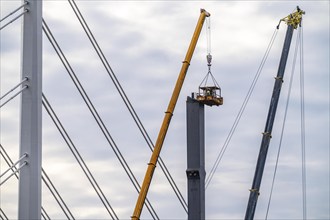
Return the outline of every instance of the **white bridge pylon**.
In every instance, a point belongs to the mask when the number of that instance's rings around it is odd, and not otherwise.
[[[18,219],[41,219],[41,177],[42,135],[41,131],[42,123],[42,0],[29,0],[25,7],[26,12],[23,17],[23,40],[22,63],[22,71],[21,76],[22,80],[27,78],[23,86],[27,85],[27,89],[23,90],[21,95],[20,144],[20,157],[25,154],[28,156],[20,164],[26,163],[19,172],[19,190]]]

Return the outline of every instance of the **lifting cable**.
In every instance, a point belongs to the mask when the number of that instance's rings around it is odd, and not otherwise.
[[[69,3],[88,37],[106,70],[108,74],[115,86],[131,115],[133,119],[144,138],[150,150],[153,151],[154,145],[151,139],[143,125],[132,105],[123,89],[105,56],[96,40],[79,9],[74,0],[68,0]],[[188,208],[187,203],[166,166],[161,157],[159,157],[158,162],[161,168],[173,190],[180,202],[186,213],[188,212]]]
[[[1,156],[2,156],[9,167],[13,167],[11,169],[13,172],[16,178],[19,179],[19,177],[17,173],[17,169],[14,165],[14,163],[9,156],[4,147],[3,147],[0,142],[0,152]],[[42,217],[46,220],[50,219],[47,213],[43,207],[41,207],[41,213]],[[0,211],[5,218],[2,219],[8,219],[3,210],[1,209]]]
[[[207,16],[205,20],[206,24],[206,33],[207,49],[207,55],[211,54],[211,20],[210,15],[208,18]]]
[[[206,179],[205,184],[205,190],[208,187],[215,173],[224,154],[228,146],[235,131],[247,105],[255,87],[267,58],[278,33],[278,27],[276,27],[274,31],[272,36],[265,53],[260,64],[252,82],[247,94],[237,115],[233,124],[225,141],[213,165],[209,174]]]
[[[113,139],[104,123],[87,94],[77,77],[71,66],[56,41],[45,21],[43,19],[43,28],[44,32],[52,45],[54,49],[68,73],[73,82],[84,101],[94,118],[106,139],[110,146],[113,150],[121,165],[124,169],[130,180],[138,192],[140,190],[140,186],[134,175]],[[147,199],[146,205],[150,213],[154,219],[159,219],[156,213],[148,200]]]
[[[302,204],[303,210],[303,220],[306,220],[306,176],[305,153],[305,127],[304,104],[304,82],[303,77],[304,79],[303,62],[303,54],[302,27],[300,26],[297,37],[294,54],[290,80],[289,85],[286,103],[283,121],[281,132],[279,145],[274,171],[271,188],[268,202],[266,214],[265,219],[267,220],[269,212],[271,200],[273,192],[278,165],[280,153],[282,145],[283,136],[286,123],[287,114],[290,98],[292,88],[293,78],[294,75],[298,50],[300,51],[300,81],[301,115],[301,136],[302,158],[302,194],[303,206]]]
[[[219,88],[220,90],[220,87],[216,80],[211,71],[211,63],[212,59],[211,50],[211,19],[210,17],[206,17],[205,19],[206,25],[206,34],[207,52],[207,56],[206,56],[208,64],[208,71],[206,75],[203,79],[199,86],[199,88],[203,86],[204,87],[209,86],[207,85],[208,83],[209,77],[211,78],[213,85]]]

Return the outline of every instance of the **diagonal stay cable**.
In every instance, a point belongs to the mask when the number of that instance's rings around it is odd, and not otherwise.
[[[21,6],[14,10],[12,12],[0,19],[0,22],[4,21],[4,20],[12,15],[18,11],[22,8],[26,6],[28,3],[28,1],[24,1],[24,5],[23,3]]]
[[[42,217],[46,220],[51,220],[51,219],[47,213],[45,211],[43,207],[41,207],[41,213]]]
[[[24,92],[22,91],[28,88],[28,86],[26,85],[24,86],[17,92],[13,95],[7,100],[1,104],[0,103],[0,108],[1,108],[5,105],[10,101],[14,99],[16,97],[21,93]]]
[[[6,173],[10,172],[8,171],[14,171],[12,172],[13,176],[17,171],[17,167],[16,166],[21,163],[22,160],[28,156],[27,152],[26,154],[25,152],[17,161],[10,166],[7,170],[0,174],[0,178],[1,178],[6,175]]]
[[[25,10],[11,20],[2,26],[0,27],[0,31],[15,21],[29,11],[26,9]]]
[[[88,96],[72,68],[55,39],[45,21],[43,19],[43,28],[44,32],[52,45],[54,49],[68,73],[73,82],[84,101],[95,120],[101,131],[105,137],[110,146],[114,152],[121,165],[124,169],[130,180],[137,191],[141,188],[138,182],[126,161],[110,134],[108,130]],[[159,219],[156,213],[148,200],[146,204],[148,209],[150,213],[154,219]]]
[[[227,148],[236,129],[247,105],[260,75],[269,53],[276,38],[278,30],[278,26],[274,31],[272,36],[265,53],[260,64],[253,80],[246,96],[233,124],[227,137],[217,157],[215,162],[212,167],[210,173],[207,177],[205,183],[205,188],[207,189],[215,173],[224,154]]]
[[[81,156],[79,152],[72,141],[70,137],[63,126],[44,94],[42,96],[42,103],[48,114],[54,123],[70,150],[74,156],[79,165],[88,179],[90,183],[99,197],[104,206],[107,210],[112,219],[119,219],[111,206],[103,192],[96,181],[88,167]]]
[[[70,210],[57,190],[51,181],[49,177],[43,168],[42,169],[42,179],[45,184],[50,191],[53,196],[60,207],[68,219],[75,219]]]
[[[72,8],[84,30],[93,46],[97,54],[111,79],[130,113],[133,119],[145,140],[147,144],[152,152],[154,148],[154,145],[152,141],[136,112],[128,98],[107,60],[90,29],[87,24],[76,3],[72,0],[68,0]],[[187,214],[187,203],[166,166],[162,158],[159,158],[158,162],[169,183],[174,191],[182,206]]]
[[[3,146],[2,146],[0,142],[0,152],[1,156],[2,156],[9,167],[12,167],[12,172],[13,170],[14,174],[18,180],[19,177],[16,170],[18,169],[15,167],[13,167],[14,162],[13,162]],[[41,207],[41,214],[42,216],[45,220],[50,219],[50,218],[47,213],[43,207]],[[2,209],[1,211],[5,216],[5,214]]]
[[[3,220],[8,220],[9,219],[6,215],[2,209],[1,207],[0,209],[0,218]]]
[[[26,81],[29,79],[26,77],[21,81],[21,82],[16,85],[11,89],[3,95],[0,97],[0,100],[4,98],[16,89]]]
[[[70,4],[74,11],[84,30],[92,44],[104,66],[107,72],[124,102],[139,129],[147,143],[151,151],[153,151],[154,145],[144,127],[132,105],[113,71],[92,33],[74,1],[69,1]],[[167,168],[165,164],[161,158],[159,158],[159,164],[171,186],[181,203],[187,213],[187,204],[185,200],[173,179]]]

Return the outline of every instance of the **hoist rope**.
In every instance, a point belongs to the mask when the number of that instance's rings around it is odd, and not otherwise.
[[[207,49],[207,54],[211,54],[211,20],[210,15],[208,18],[207,16],[205,20],[206,22],[206,33]]]
[[[95,120],[100,129],[107,141],[110,146],[114,152],[121,165],[125,171],[136,190],[139,192],[140,186],[129,166],[120,151],[113,139],[104,123],[87,94],[69,63],[55,39],[45,21],[43,19],[43,28],[44,32],[52,45],[54,49],[68,73],[73,82],[84,101]],[[159,219],[156,213],[148,200],[146,200],[146,205],[150,213],[154,219]]]
[[[205,184],[205,190],[208,187],[215,173],[224,154],[228,146],[235,131],[244,111],[248,103],[256,84],[258,80],[264,65],[266,61],[273,44],[276,38],[278,30],[276,27],[275,29],[272,36],[265,53],[260,64],[252,82],[247,94],[237,115],[233,124],[225,141],[212,167],[210,172],[206,179]]]
[[[80,23],[88,37],[106,70],[108,74],[115,86],[118,92],[131,115],[133,119],[144,138],[150,150],[153,151],[154,145],[151,139],[137,114],[127,96],[117,78],[115,74],[110,66],[108,61],[105,56],[96,40],[85,20],[74,0],[67,0],[70,4]],[[162,170],[178,199],[187,214],[188,208],[187,203],[170,173],[161,157],[159,157],[158,162]]]

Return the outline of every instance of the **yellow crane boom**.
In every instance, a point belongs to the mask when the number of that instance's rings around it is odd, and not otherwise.
[[[185,77],[197,43],[200,34],[206,17],[208,17],[211,15],[205,10],[201,8],[201,13],[189,46],[178,77],[174,90],[164,117],[152,155],[148,164],[147,170],[145,174],[144,180],[139,194],[133,214],[131,218],[132,220],[136,220],[140,219],[140,217],[145,201],[151,182],[153,175],[162,147],[169,125],[180,93]]]

